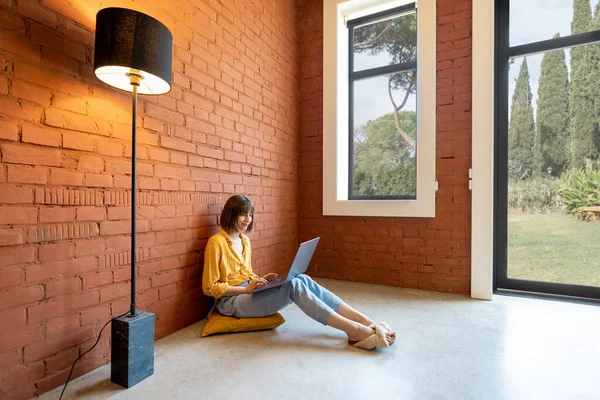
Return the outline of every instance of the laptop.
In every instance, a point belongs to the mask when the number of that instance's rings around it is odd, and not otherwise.
[[[256,288],[248,293],[254,293],[280,286],[290,281],[307,270],[309,264],[320,238],[318,236],[317,238],[301,243],[299,247],[293,262],[287,275],[281,275],[262,286]]]

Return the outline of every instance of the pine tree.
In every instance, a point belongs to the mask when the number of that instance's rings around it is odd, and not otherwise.
[[[571,49],[571,71],[570,124],[572,159],[572,167],[579,168],[589,166],[591,160],[596,159],[598,154],[595,137],[598,130],[598,122],[596,117],[594,85],[592,81],[593,50],[592,46],[582,46]],[[590,0],[574,0],[574,11],[571,29],[572,34],[588,32],[592,22]]]
[[[536,115],[536,134],[534,146],[534,165],[537,171],[544,172],[548,167],[552,168],[552,174],[558,176],[569,167],[571,159],[569,129],[569,90],[568,73],[564,50],[558,50],[544,54],[541,65],[541,73],[539,81]],[[560,34],[556,34],[553,38],[558,38]]]
[[[509,174],[516,178],[521,179],[531,175],[533,167],[533,151],[535,131],[532,102],[532,95],[529,80],[530,79],[526,58],[522,62],[512,98],[508,141],[509,157]]]

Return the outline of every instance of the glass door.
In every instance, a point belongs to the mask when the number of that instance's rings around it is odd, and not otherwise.
[[[600,299],[600,43],[600,0],[496,0],[496,41],[495,228],[495,288]]]

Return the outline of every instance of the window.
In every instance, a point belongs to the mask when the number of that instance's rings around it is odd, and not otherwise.
[[[348,199],[416,199],[416,160],[415,141],[416,137],[417,31],[415,6],[411,4],[387,11],[348,21],[349,41],[349,192]]]
[[[399,1],[325,0],[324,27],[323,211],[324,215],[390,216],[435,217],[435,170],[436,0],[419,0],[418,6],[415,2]]]

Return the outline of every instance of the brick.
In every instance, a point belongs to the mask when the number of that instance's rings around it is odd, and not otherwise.
[[[33,189],[29,187],[16,186],[10,185],[4,185],[0,193],[0,204],[33,204]]]
[[[39,60],[40,56],[40,51],[39,46],[34,45],[29,42],[24,34],[15,35],[10,32],[0,32],[0,48],[4,49],[3,53],[7,52],[12,53],[31,60]]]
[[[190,171],[188,168],[176,167],[160,165],[156,165],[154,169],[155,169],[155,176],[158,178],[188,179],[190,179]]]
[[[97,237],[96,238],[79,240],[75,241],[76,251],[76,257],[80,258],[81,257],[89,255],[103,254],[106,248],[106,243],[104,239]]]
[[[12,84],[11,93],[14,98],[23,99],[44,107],[49,107],[51,103],[52,92],[46,89],[34,85],[28,84],[18,79],[15,79]]]
[[[81,325],[84,326],[88,325],[97,321],[104,321],[111,318],[111,313],[109,305],[101,305],[93,308],[89,308],[81,312]]]
[[[44,287],[41,285],[33,285],[35,286],[22,287],[6,291],[0,292],[0,310],[5,310],[12,307],[20,305],[26,305],[26,304],[38,301],[44,298]]]
[[[0,269],[0,289],[14,286],[20,283],[23,276],[23,269],[19,267],[10,267],[8,268],[4,268]]]
[[[48,319],[91,306],[98,304],[99,300],[99,293],[95,291],[85,293],[68,295],[52,299],[38,305],[29,307],[28,310],[29,323],[35,322]]]
[[[152,104],[146,103],[146,114],[150,117],[177,125],[182,126],[185,124],[185,120],[184,116],[176,112],[170,111]]]
[[[46,298],[50,298],[77,292],[80,292],[82,287],[81,280],[79,277],[56,281],[54,280],[46,284]]]
[[[69,222],[75,221],[76,212],[76,208],[64,207],[40,207],[40,222],[43,223]]]
[[[2,143],[2,161],[6,163],[25,164],[39,166],[61,166],[61,157],[60,150],[43,147],[27,145],[22,145],[10,143]]]
[[[46,125],[70,130],[90,133],[98,135],[108,136],[110,133],[110,124],[106,121],[96,120],[89,117],[57,109],[50,108],[45,110],[45,121]],[[65,134],[63,137],[64,142],[70,135]],[[89,144],[83,144],[79,144],[79,146],[85,146],[89,147]],[[74,146],[78,143],[73,143],[72,141],[68,141],[72,145]]]
[[[99,154],[104,155],[120,157],[123,156],[124,147],[123,144],[117,143],[110,139],[99,139],[96,141],[98,152]]]
[[[81,42],[90,47],[93,47],[95,44],[95,38],[93,32],[89,29],[83,28],[78,26],[74,23],[67,19],[66,24],[66,31],[64,31],[67,37],[77,41]],[[54,7],[51,8],[55,9]]]
[[[94,256],[93,256],[54,262],[47,262],[40,264],[34,264],[26,267],[26,282],[41,281],[52,278],[56,278],[63,275],[76,274],[90,271],[97,270],[98,266],[98,259]]]
[[[4,76],[0,76],[0,95],[4,95],[4,96],[8,95],[9,91],[9,82],[8,77]]]
[[[151,247],[151,258],[157,258],[183,254],[187,252],[187,244],[183,242],[178,243],[172,243],[164,245],[157,246]]]
[[[197,152],[200,156],[212,158],[217,159],[224,159],[224,154],[223,150],[219,149],[212,148],[204,146],[198,145],[197,148]]]
[[[188,164],[188,155],[183,153],[175,152],[171,152],[171,163],[186,165]]]
[[[3,330],[6,330],[21,326],[26,324],[26,313],[25,306],[20,306],[8,310],[4,312],[0,312],[0,320],[2,323]],[[0,337],[3,335],[0,331]],[[0,340],[0,347],[2,342]]]
[[[51,28],[56,28],[57,21],[56,14],[49,10],[42,7],[37,1],[31,0],[20,0],[17,4],[17,12],[22,15],[32,19],[45,25]]]
[[[106,219],[106,209],[103,207],[78,207],[76,212],[76,216],[78,221],[102,221]]]
[[[50,185],[63,186],[83,186],[84,175],[83,173],[65,169],[50,169]]]
[[[130,297],[131,293],[131,284],[127,282],[120,283],[114,284],[104,288],[100,288],[100,294],[101,302],[111,301],[117,298]]]
[[[74,42],[55,34],[55,31],[43,26],[36,24],[32,24],[30,34],[32,43],[36,43],[40,45],[57,51],[62,54],[83,62],[86,61],[86,49],[83,44]]]
[[[63,135],[63,148],[70,149],[86,151],[90,152],[94,151],[94,139],[91,135],[68,132]]]
[[[0,354],[38,341],[43,339],[43,332],[41,324],[33,324],[31,323],[16,329],[0,331]],[[3,384],[7,382],[6,380],[7,376],[6,375]]]
[[[11,183],[19,183],[42,184],[46,184],[48,181],[48,168],[38,167],[24,166],[12,165],[8,165],[8,172],[7,181]]]
[[[170,230],[187,228],[187,218],[163,218],[151,220],[151,230],[154,231]]]
[[[0,207],[0,225],[21,224],[33,224],[37,222],[37,217],[38,211],[37,207]]]
[[[116,173],[131,174],[131,162],[126,160],[119,160],[111,159],[106,161],[106,171],[112,173]]]
[[[0,139],[6,140],[17,141],[18,139],[18,124],[14,123],[8,121],[0,120]]]
[[[194,156],[190,155],[189,157],[188,155],[188,161],[190,166],[199,167],[203,167],[204,165],[203,158],[198,156]]]
[[[35,248],[28,246],[20,246],[18,247],[4,247],[0,248],[0,267],[5,266],[23,264],[35,261]]]
[[[169,162],[170,160],[170,153],[169,151],[156,148],[150,148],[149,150],[149,154],[150,160],[165,162]]]
[[[85,177],[85,185],[89,187],[114,187],[113,177],[109,175],[93,174],[87,173]]]
[[[185,270],[177,269],[179,270],[174,270],[155,275],[151,278],[152,280],[152,287],[159,287],[175,282],[181,281],[187,278],[187,274]]]
[[[100,224],[100,234],[103,236],[125,234],[131,234],[131,221],[105,221]],[[136,232],[148,232],[148,221],[137,221]]]
[[[4,11],[5,10],[0,10],[0,24],[5,30],[12,31],[16,31],[20,30],[24,27],[24,23],[22,18],[18,15]],[[12,5],[12,0],[3,0],[3,2],[0,2],[0,5],[5,2],[7,2]]]
[[[131,207],[108,207],[108,220],[131,220]],[[137,218],[142,219],[149,219],[154,218],[154,208],[147,206],[138,206],[136,213]]]
[[[143,127],[146,129],[152,130],[158,132],[163,132],[164,130],[164,125],[162,121],[151,118],[147,116],[145,116],[143,120]]]
[[[0,355],[0,371],[3,371],[4,376],[5,375],[13,371],[21,366],[22,364],[20,356],[18,352],[13,350]]]
[[[192,172],[192,180],[199,181],[215,182],[219,182],[219,174],[215,172],[198,169],[194,169]]]
[[[166,191],[178,191],[180,190],[179,181],[175,180],[165,179],[161,179],[160,184],[160,189]]]
[[[116,175],[114,177],[114,187],[117,188],[127,189],[131,189],[132,185],[130,176]],[[141,187],[137,186],[137,189],[142,189]]]
[[[95,156],[85,154],[80,157],[77,168],[78,171],[89,172],[104,172],[104,162],[103,158]]]
[[[55,261],[69,259],[75,257],[75,245],[70,242],[62,242],[54,244],[44,244],[40,245],[39,250],[39,259],[41,262],[50,261]]]
[[[93,273],[89,274],[82,275],[83,282],[83,286],[84,290],[86,290],[100,286],[103,286],[114,283],[113,276],[113,272],[109,271],[101,271]]]
[[[74,346],[58,353],[45,359],[44,362],[46,366],[46,374],[49,375],[62,371],[62,370],[70,368],[72,364],[78,357],[78,348]]]
[[[68,94],[64,94],[56,91],[52,103],[53,107],[72,112],[84,115],[87,113],[87,105],[86,100],[78,96],[72,96]],[[56,68],[63,70],[68,73],[75,71],[77,66],[75,60],[67,59],[75,64],[75,68],[57,57],[63,57],[53,52],[46,52],[44,56],[44,61],[46,64],[50,64]],[[52,60],[52,57],[57,58],[56,60]]]
[[[161,136],[160,141],[162,147],[185,152],[192,153],[196,153],[196,145],[192,143],[179,139],[172,138]]]
[[[46,358],[59,352],[78,344],[80,344],[94,337],[94,330],[92,326],[85,326],[67,334],[62,335],[53,340],[48,340],[44,342],[36,343],[25,346],[23,354],[25,364],[28,363]]]

